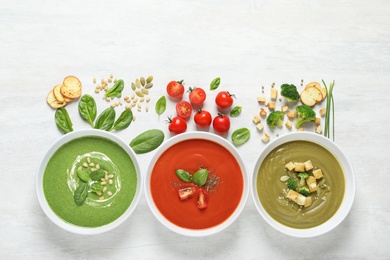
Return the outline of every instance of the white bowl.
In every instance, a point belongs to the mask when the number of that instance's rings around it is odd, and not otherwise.
[[[249,191],[249,187],[247,174],[244,162],[240,156],[236,148],[225,139],[212,133],[204,132],[189,132],[177,135],[169,139],[160,146],[150,162],[147,172],[145,183],[145,191],[146,199],[150,209],[159,222],[172,231],[182,235],[194,237],[201,237],[215,234],[225,229],[233,223],[239,216],[245,206]],[[184,141],[193,140],[197,139],[205,140],[208,142],[216,143],[231,154],[235,159],[241,171],[243,184],[241,196],[238,204],[232,214],[225,220],[213,226],[205,228],[190,228],[179,226],[167,219],[161,212],[153,199],[151,188],[151,175],[152,177],[154,167],[159,158],[171,147]],[[179,153],[173,157],[180,158],[186,154]],[[212,210],[210,204],[206,210]],[[173,172],[172,180],[176,178]],[[187,201],[181,203],[193,203]],[[192,216],[188,216],[190,222]],[[229,194],[224,194],[225,196],[229,196]],[[177,199],[179,201],[178,196]]]
[[[36,191],[39,203],[47,217],[58,226],[70,232],[79,234],[88,235],[99,234],[114,229],[126,220],[132,213],[135,209],[140,199],[142,186],[142,180],[139,166],[134,152],[123,140],[111,133],[101,130],[92,129],[88,130],[82,130],[69,133],[59,138],[49,149],[44,156],[39,164],[36,174]],[[49,161],[53,154],[63,145],[76,138],[84,137],[86,136],[97,136],[109,139],[120,146],[129,156],[135,168],[137,179],[136,190],[133,199],[125,212],[115,220],[113,222],[97,227],[85,227],[72,224],[65,221],[54,213],[47,201],[44,193],[43,184],[44,172]]]
[[[289,133],[278,137],[268,144],[261,153],[258,158],[254,167],[251,186],[252,190],[252,196],[256,207],[260,214],[268,224],[277,230],[285,234],[295,237],[305,238],[318,236],[327,233],[339,225],[347,216],[353,204],[355,193],[355,178],[353,169],[346,156],[334,142],[318,134],[306,132],[300,132],[298,133]],[[344,197],[339,208],[331,218],[325,222],[315,227],[302,229],[289,227],[280,223],[270,216],[264,208],[259,198],[257,186],[258,171],[263,161],[270,152],[280,145],[291,141],[309,141],[325,148],[333,154],[338,160],[344,173],[345,181],[345,188]]]

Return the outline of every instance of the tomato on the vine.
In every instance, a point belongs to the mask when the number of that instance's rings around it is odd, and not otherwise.
[[[180,116],[176,116],[176,117],[168,119],[169,125],[169,127],[168,128],[171,133],[178,134],[185,132],[187,129],[187,124],[185,120],[181,117]]]
[[[204,90],[202,88],[198,88],[196,87],[194,88],[189,88],[189,92],[190,92],[189,96],[190,102],[194,105],[198,105],[196,106],[203,104],[206,98],[206,94]]]
[[[223,135],[227,133],[229,131],[230,127],[230,118],[222,114],[217,114],[219,115],[215,117],[213,121],[213,127],[216,133]]]
[[[220,109],[226,109],[231,107],[233,103],[233,97],[236,97],[232,94],[231,94],[227,91],[222,91],[217,94],[215,101],[217,105]]]
[[[197,126],[202,127],[200,128],[205,128],[211,125],[212,120],[212,116],[211,115],[208,111],[204,110],[199,110],[194,116],[194,120]]]
[[[191,116],[192,112],[192,107],[190,103],[186,101],[179,101],[176,105],[176,109],[177,115],[185,119],[187,119]]]
[[[180,98],[183,96],[185,89],[183,84],[183,80],[179,81],[172,81],[168,83],[166,90],[169,96],[170,96],[173,98],[179,99]]]

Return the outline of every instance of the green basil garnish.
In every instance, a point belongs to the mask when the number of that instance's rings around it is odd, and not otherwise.
[[[113,129],[116,130],[122,130],[127,128],[131,123],[133,119],[133,114],[131,110],[129,109],[127,109],[123,111],[119,117],[114,123]]]
[[[99,170],[93,171],[91,172],[90,177],[93,181],[98,181],[103,178],[105,177],[105,171],[100,169]]]
[[[193,177],[190,173],[186,171],[181,169],[177,169],[175,172],[175,173],[178,177],[181,180],[185,182],[191,182]]]
[[[112,107],[105,109],[99,116],[96,121],[95,126],[96,129],[99,129],[109,131],[111,130],[114,124],[115,118],[115,111]]]
[[[83,182],[81,182],[76,189],[74,193],[74,200],[77,205],[81,206],[84,202],[86,199],[88,195],[88,190],[89,186],[87,183]]]
[[[77,175],[82,181],[87,182],[91,179],[89,174],[85,172],[81,169],[78,169],[77,171]]]
[[[232,138],[232,142],[236,145],[240,145],[248,141],[250,137],[250,130],[246,128],[241,128],[234,131],[231,138]]]
[[[240,115],[242,110],[242,107],[240,106],[235,106],[230,112],[230,116],[232,117],[236,117]]]
[[[73,131],[73,127],[71,120],[67,111],[64,107],[60,107],[62,108],[58,108],[55,113],[55,121],[58,128],[64,133],[68,133]]]
[[[109,98],[117,97],[121,97],[123,89],[124,89],[124,81],[122,79],[118,79],[110,89],[108,89],[104,96],[105,97],[111,97]]]
[[[91,191],[95,192],[99,192],[103,191],[104,186],[100,183],[93,183],[91,186]]]
[[[213,79],[210,84],[210,90],[214,90],[218,88],[220,84],[220,78],[218,77],[214,79]]]
[[[193,174],[193,183],[199,186],[203,186],[206,182],[208,177],[208,173],[209,173],[207,169],[201,169],[199,170]]]
[[[78,104],[78,107],[79,113],[83,119],[90,123],[91,126],[94,127],[94,121],[96,117],[97,113],[97,110],[95,101],[93,97],[87,94],[86,94],[82,96]]]
[[[158,115],[161,115],[166,109],[166,98],[167,97],[163,96],[159,98],[156,104],[155,109]]]
[[[136,137],[131,141],[130,146],[134,151],[135,153],[140,154],[149,152],[157,148],[164,140],[164,134],[161,130],[157,129],[153,129],[145,131]]]

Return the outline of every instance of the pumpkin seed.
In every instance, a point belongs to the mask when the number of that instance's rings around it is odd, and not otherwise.
[[[153,87],[153,83],[148,83],[145,85],[145,89],[149,89]]]
[[[141,90],[143,94],[144,93],[146,95],[150,94],[148,93],[150,92],[146,89],[143,89]]]
[[[283,181],[287,181],[290,177],[285,175],[286,176],[282,176],[280,179],[280,181],[285,182]]]
[[[131,85],[132,90],[135,91],[136,87],[134,82],[132,82]]]
[[[138,90],[136,91],[136,95],[140,97],[144,97],[144,93],[142,91]]]
[[[145,78],[143,77],[141,77],[140,80],[141,85],[144,86],[145,86]]]
[[[140,88],[141,87],[141,83],[139,79],[136,79],[136,80],[135,84],[137,88]]]

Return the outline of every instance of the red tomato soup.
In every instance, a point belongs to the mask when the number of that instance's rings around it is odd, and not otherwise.
[[[158,158],[151,175],[150,187],[153,200],[157,208],[166,219],[172,223],[183,228],[194,229],[206,229],[220,224],[226,220],[231,216],[238,206],[243,194],[243,175],[236,159],[226,148],[214,142],[201,139],[196,139],[179,142],[168,149]],[[205,168],[209,170],[209,176],[219,177],[219,184],[215,186],[207,192],[208,204],[207,208],[203,209],[197,209],[197,195],[183,201],[179,198],[178,191],[180,188],[191,186],[191,184],[181,181],[174,172],[178,169],[182,169],[192,174],[201,168]]]

